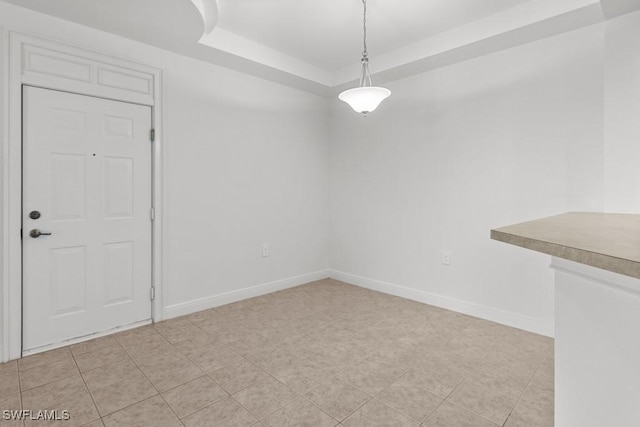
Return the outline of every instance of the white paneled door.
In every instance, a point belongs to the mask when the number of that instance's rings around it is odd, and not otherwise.
[[[25,86],[23,94],[23,352],[151,319],[152,226],[150,212],[152,206],[151,191],[151,107]]]

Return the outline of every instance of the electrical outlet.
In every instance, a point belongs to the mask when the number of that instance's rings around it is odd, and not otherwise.
[[[451,265],[451,260],[452,256],[451,251],[447,250],[443,250],[441,256],[441,263],[444,265]]]
[[[270,256],[270,252],[268,244],[263,244],[262,247],[262,257],[268,257]]]

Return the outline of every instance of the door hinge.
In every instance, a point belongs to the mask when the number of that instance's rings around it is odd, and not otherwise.
[[[23,237],[23,229],[20,229],[20,238],[22,241]]]
[[[153,143],[155,140],[155,129],[151,129],[150,132],[150,138]]]
[[[151,300],[154,300],[155,298],[155,287],[152,285],[150,289],[150,296]]]
[[[151,221],[154,221],[155,219],[155,208],[151,208],[150,211],[150,217]]]

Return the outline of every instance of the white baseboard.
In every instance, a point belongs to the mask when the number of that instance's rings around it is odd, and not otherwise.
[[[171,305],[164,308],[163,319],[169,319],[216,307],[227,304],[267,294],[312,282],[330,277],[328,269],[319,271],[254,286],[222,294],[207,297],[182,303]]]
[[[550,337],[554,337],[554,325],[532,318],[452,298],[434,294],[419,290],[363,277],[334,270],[329,270],[329,277],[336,280],[372,290],[401,297],[480,318],[535,333]]]

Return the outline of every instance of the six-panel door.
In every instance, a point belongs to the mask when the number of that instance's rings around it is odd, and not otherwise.
[[[151,285],[151,146],[149,134],[151,127],[151,107],[25,86],[23,90],[23,352],[150,319],[151,315],[150,289]],[[52,234],[33,237],[29,234],[34,230]]]

